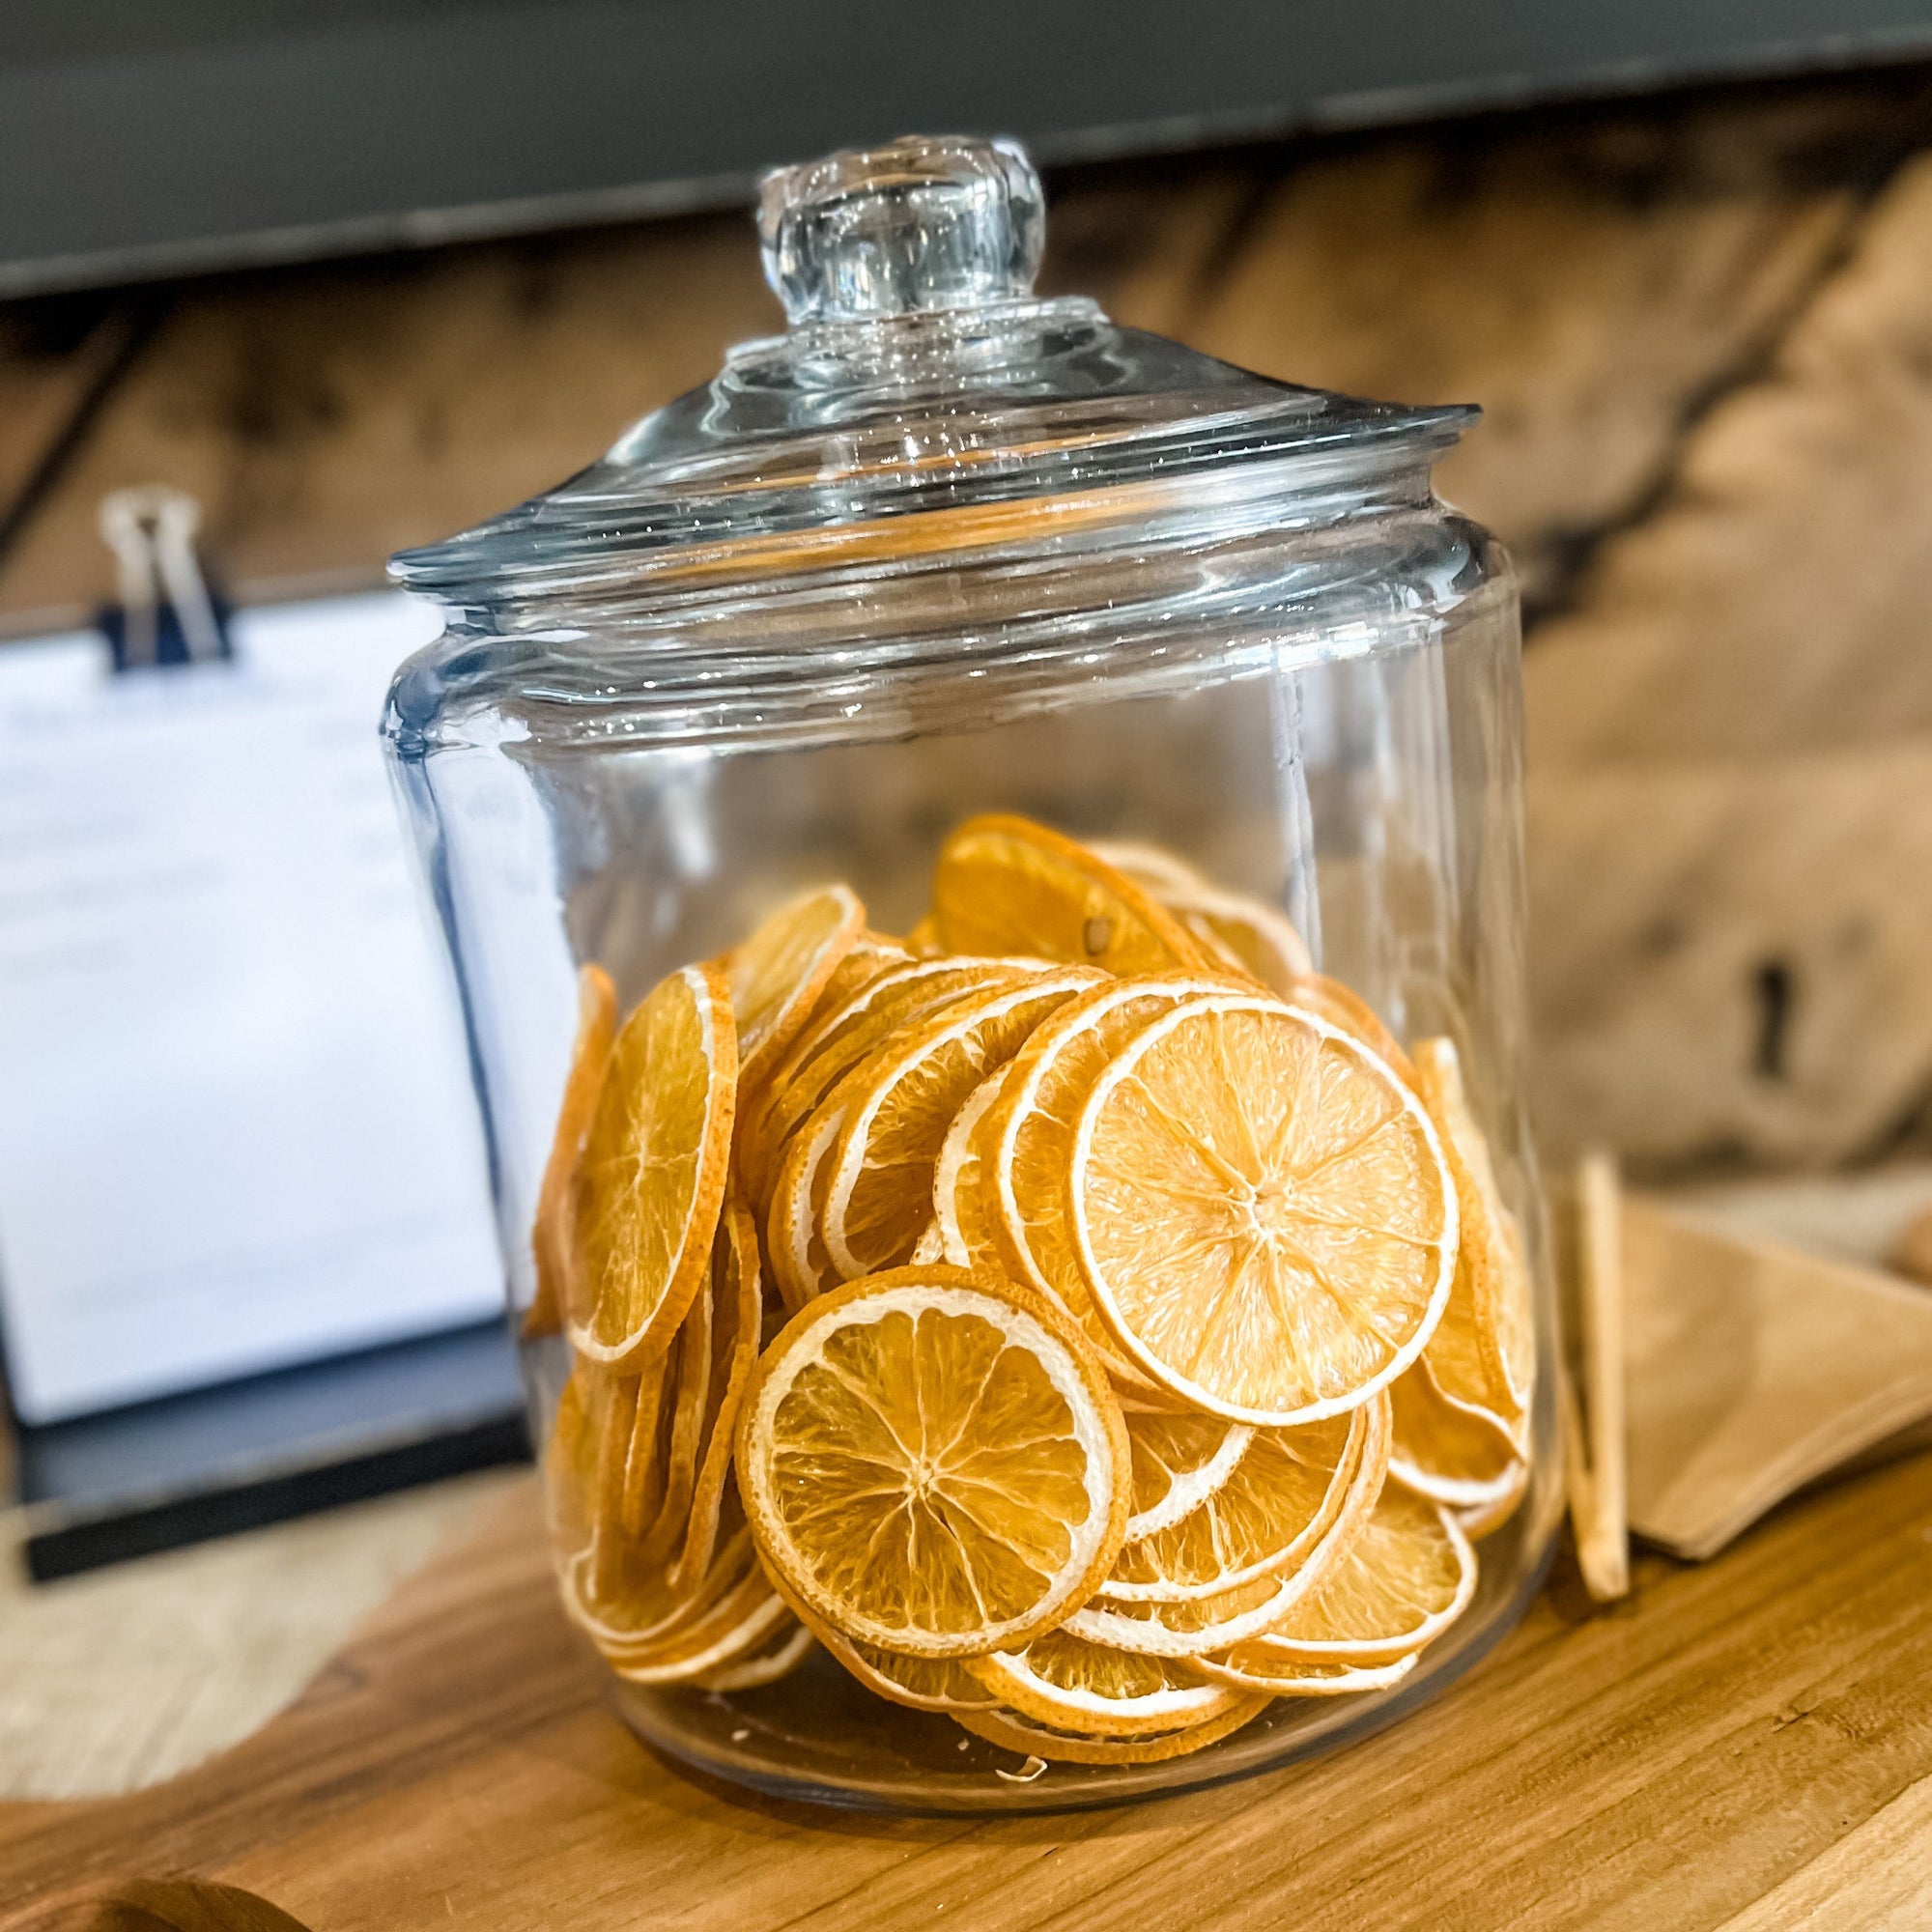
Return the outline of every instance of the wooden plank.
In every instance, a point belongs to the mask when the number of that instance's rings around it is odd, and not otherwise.
[[[1790,333],[1763,379],[1732,394],[1687,440],[1669,494],[1652,517],[1606,546],[1572,615],[1544,627],[1526,667],[1531,763],[1552,771],[1577,759],[1762,755],[1789,748],[1854,745],[1932,727],[1932,621],[1924,587],[1932,567],[1932,156],[1923,156],[1895,180],[1860,232],[1855,252]]]
[[[1804,1868],[1725,1922],[1722,1932],[1785,1932],[1800,1926],[1830,1926],[1833,1932],[1909,1932],[1932,1922],[1932,1865],[1925,1849],[1932,1840],[1932,1779],[1921,1779]]]
[[[285,1717],[228,1757],[159,1789],[102,1805],[0,1807],[0,1861],[14,1927],[53,1926],[114,1877],[187,1877],[243,1887],[321,1932],[565,1924],[588,1932],[650,1922],[741,1931],[950,1923],[982,1932],[1095,1927],[1364,1926],[1717,1928],[1785,1886],[1932,1774],[1932,1457],[1880,1470],[1779,1513],[1717,1562],[1694,1570],[1645,1557],[1629,1605],[1582,1619],[1561,1590],[1467,1680],[1387,1733],[1321,1762],[1151,1805],[1077,1816],[979,1821],[855,1818],[699,1787],[638,1748],[604,1711],[555,1608],[527,1493],[467,1551],[421,1574]],[[1901,1886],[1923,1885],[1927,1856],[1908,1833],[1876,1825]]]
[[[1616,1146],[1644,1177],[1744,1164],[1819,1165],[1887,1151],[1925,1116],[1932,1094],[1932,898],[1922,888],[1932,873],[1932,738],[1776,759],[1533,769],[1528,804],[1536,1116],[1548,1147],[1566,1155],[1597,1137]]]

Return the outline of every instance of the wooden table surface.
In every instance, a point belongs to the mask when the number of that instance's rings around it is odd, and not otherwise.
[[[1446,1696],[1384,1734],[1318,1763],[1132,1809],[980,1822],[843,1816],[703,1788],[652,1758],[610,1716],[554,1604],[526,1488],[469,1545],[417,1575],[279,1719],[225,1757],[147,1793],[94,1804],[0,1806],[0,1922],[14,1932],[165,1925],[385,1932],[456,1925],[477,1932],[674,1926],[720,1932],[835,1927],[1096,1928],[1862,1928],[1932,1925],[1932,1456],[1918,1456],[1836,1486],[1782,1512],[1701,1569],[1645,1557],[1630,1603],[1593,1614],[1562,1569],[1520,1631]],[[280,1914],[185,1888],[157,1918],[99,1902],[170,1878],[239,1887]]]

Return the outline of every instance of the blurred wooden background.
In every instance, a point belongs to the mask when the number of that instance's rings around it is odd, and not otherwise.
[[[1278,376],[1399,399],[1481,401],[1488,422],[1441,469],[1440,487],[1508,540],[1526,580],[1539,1120],[1552,1148],[1606,1137],[1650,1177],[1858,1165],[1932,1151],[1932,609],[1919,573],[1932,577],[1932,66],[1079,170],[1053,177],[1047,281],[1098,296],[1116,316]],[[94,508],[107,488],[164,480],[197,493],[235,588],[275,595],[373,582],[388,551],[443,534],[554,481],[594,456],[627,421],[710,374],[726,343],[777,324],[742,213],[0,307],[0,632],[71,621],[109,590]]]

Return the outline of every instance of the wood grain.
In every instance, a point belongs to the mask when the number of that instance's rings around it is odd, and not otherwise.
[[[1887,1808],[1932,1774],[1932,1457],[1890,1465],[1780,1513],[1709,1567],[1640,1558],[1631,1602],[1593,1618],[1560,1583],[1497,1653],[1448,1694],[1381,1737],[1317,1764],[1139,1808],[1055,1818],[973,1822],[845,1817],[699,1788],[656,1762],[608,1716],[555,1607],[526,1495],[468,1550],[422,1573],[284,1717],[245,1747],[166,1787],[102,1805],[0,1807],[0,1886],[10,1929],[56,1927],[111,1879],[184,1877],[242,1887],[321,1932],[404,1932],[454,1923],[482,1932],[557,1924],[587,1932],[661,1923],[733,1931],[956,1924],[983,1932],[1134,1927],[1492,1928],[1718,1928],[1774,1897],[1828,1896],[1853,1926],[1862,1898],[1913,1897],[1932,1866]],[[1868,1861],[1833,1851],[1865,1829],[1887,1857]]]

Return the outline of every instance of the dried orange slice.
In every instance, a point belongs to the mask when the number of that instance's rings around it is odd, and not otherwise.
[[[1172,1526],[1200,1507],[1227,1482],[1254,1438],[1251,1427],[1191,1412],[1169,1413],[1128,1412],[1125,1418],[1131,1449],[1132,1500],[1124,1538],[1129,1545]]]
[[[521,1327],[526,1341],[557,1333],[561,1327],[573,1253],[568,1225],[572,1189],[610,1058],[616,1023],[616,995],[613,981],[602,967],[591,962],[582,968],[579,980],[579,1021],[552,1148],[540,1185],[531,1239],[536,1288]]]
[[[855,1066],[878,1053],[895,1035],[982,988],[1021,982],[1034,969],[1011,961],[956,959],[948,957],[890,968],[854,994],[845,1005],[811,1027],[770,1077],[765,1104],[741,1138],[740,1164],[749,1195],[755,1202],[766,1202],[791,1136]]]
[[[1292,1004],[1312,1012],[1363,1042],[1411,1089],[1416,1086],[1415,1070],[1405,1051],[1370,1005],[1350,986],[1340,980],[1319,974],[1310,974],[1296,981]]]
[[[726,1693],[760,1688],[784,1678],[802,1664],[816,1643],[810,1631],[794,1621],[780,1627],[748,1656],[696,1674],[690,1681],[696,1688],[714,1692]]]
[[[1118,1344],[1151,1378],[1203,1409],[1277,1428],[1316,1420],[1357,1405],[1404,1371],[1427,1343],[1449,1294],[1458,1245],[1457,1204],[1435,1128],[1414,1094],[1361,1041],[1306,1012],[1256,996],[1231,993],[1189,1002],[1143,1030],[1103,1071],[1082,1110],[1071,1167],[1075,1234],[1090,1296]]]
[[[1420,1648],[1447,1629],[1468,1605],[1478,1576],[1475,1555],[1452,1513],[1396,1485],[1385,1488],[1348,1557],[1315,1592],[1303,1598],[1258,1644],[1257,1652],[1356,1663],[1392,1662]]]
[[[1522,1455],[1522,1444],[1516,1432],[1498,1416],[1446,1401],[1436,1386],[1426,1356],[1389,1386],[1395,1427],[1390,1475],[1417,1493],[1459,1508],[1474,1507],[1493,1499]]]
[[[1096,839],[1089,842],[1089,852],[1160,899],[1176,894],[1184,895],[1208,884],[1201,870],[1170,849],[1150,841],[1129,839]]]
[[[754,1082],[795,1037],[831,977],[863,930],[866,909],[847,886],[836,885],[804,894],[769,917],[753,934],[725,955],[724,963],[737,1034],[740,1078]]]
[[[1249,1644],[1227,1654],[1226,1659],[1194,1659],[1184,1667],[1230,1690],[1276,1697],[1333,1696],[1386,1690],[1401,1682],[1415,1666],[1421,1654],[1415,1650],[1388,1663],[1357,1664],[1292,1656]]]
[[[1048,1631],[1018,1652],[1000,1652],[967,1661],[964,1667],[1014,1713],[1065,1732],[1094,1736],[1128,1737],[1174,1731],[1220,1718],[1240,1701],[1237,1691],[1204,1682],[1179,1661],[1111,1649],[1062,1631]]]
[[[1413,1053],[1417,1090],[1438,1129],[1459,1198],[1463,1246],[1448,1310],[1424,1357],[1438,1387],[1449,1400],[1512,1419],[1526,1410],[1535,1373],[1535,1345],[1529,1276],[1517,1229],[1502,1202],[1487,1141],[1470,1108],[1455,1046],[1445,1037],[1418,1041]]]
[[[1201,968],[1208,962],[1205,949],[1143,889],[1076,841],[1022,817],[991,815],[968,820],[952,832],[941,850],[934,876],[934,914],[939,937],[950,951],[970,954],[1021,954],[1095,966],[1121,974]]]
[[[811,1625],[830,1654],[862,1685],[886,1700],[913,1709],[942,1713],[990,1709],[999,1701],[969,1670],[965,1662],[956,1659],[910,1657],[847,1639],[827,1626]]]
[[[957,1112],[943,1143],[934,1172],[932,1226],[937,1236],[938,1258],[957,1266],[985,1268],[1000,1274],[1007,1272],[997,1231],[997,1208],[987,1171],[986,1134],[981,1130],[1007,1074],[1003,1065],[981,1082]]]
[[[644,1686],[687,1683],[753,1655],[777,1634],[790,1629],[795,1619],[762,1575],[754,1569],[715,1605],[653,1645],[632,1645],[622,1652],[606,1652],[606,1659],[619,1678]]]
[[[1365,1435],[1338,1508],[1323,1506],[1324,1525],[1302,1543],[1287,1568],[1252,1577],[1226,1589],[1184,1597],[1096,1597],[1066,1619],[1065,1628],[1073,1634],[1115,1648],[1177,1658],[1213,1654],[1270,1631],[1336,1573],[1364,1532],[1384,1487],[1389,1435],[1387,1399],[1378,1395],[1365,1407]]]
[[[874,1275],[817,1298],[790,1321],[759,1361],[738,1428],[737,1481],[764,1563],[807,1611],[851,1639],[919,1657],[957,1657],[1020,1646],[1086,1600],[1117,1555],[1126,1516],[1128,1455],[1124,1425],[1100,1370],[1067,1316],[1030,1290],[937,1264]]]
[[[1258,898],[1207,887],[1158,893],[1159,900],[1193,935],[1234,968],[1280,997],[1294,998],[1315,968],[1306,944],[1287,917]]]
[[[1290,1430],[1257,1430],[1229,1476],[1177,1521],[1127,1543],[1095,1598],[1095,1604],[1208,1598],[1298,1567],[1340,1516],[1367,1445],[1376,1407],[1373,1402],[1350,1413]]]
[[[711,1375],[700,1452],[684,1540],[669,1579],[674,1589],[694,1589],[713,1559],[728,1480],[736,1420],[761,1341],[762,1303],[759,1257],[755,1230],[748,1210],[737,1200],[727,1200],[713,1258]]]
[[[570,1310],[569,1337],[581,1357],[614,1369],[639,1366],[666,1350],[706,1276],[729,1162],[737,1065],[735,1035],[723,974],[716,968],[687,967],[664,980],[637,1009],[617,1036],[572,1194],[584,1308]]]
[[[1045,1016],[1097,980],[1088,969],[1062,967],[973,994],[895,1036],[886,1050],[855,1066],[826,1104],[843,1106],[845,1119],[832,1155],[821,1228],[828,1255],[843,1279],[850,1280],[907,1261],[931,1208],[935,1170],[950,1125],[988,1071],[1009,1062]]]
[[[954,1721],[977,1737],[1027,1757],[1093,1765],[1157,1763],[1192,1753],[1220,1741],[1252,1720],[1267,1706],[1267,1697],[1246,1695],[1213,1719],[1183,1728],[1148,1737],[1099,1737],[1076,1734],[1051,1727],[1006,1710],[955,1713]]]
[[[602,1535],[618,1522],[625,1490],[626,1467],[638,1412],[640,1378],[609,1373],[587,1364],[576,1364],[560,1391],[544,1449],[544,1486],[553,1535],[561,1560],[569,1561],[591,1549]]]
[[[793,1135],[774,1187],[771,1210],[767,1222],[767,1247],[780,1295],[787,1313],[795,1313],[812,1298],[838,1285],[840,1279],[826,1249],[822,1233],[822,1220],[830,1176],[829,1160],[845,1118],[843,1107],[830,1106],[809,1120],[804,1128]]]
[[[1483,1502],[1457,1510],[1454,1514],[1464,1534],[1473,1543],[1481,1540],[1503,1526],[1514,1516],[1528,1489],[1529,1464],[1526,1459],[1518,1462],[1505,1479],[1499,1479],[1494,1494]]]

